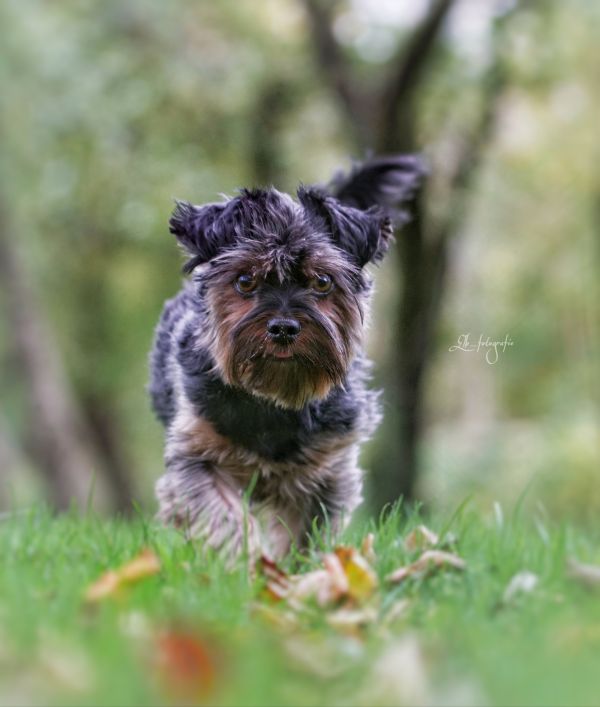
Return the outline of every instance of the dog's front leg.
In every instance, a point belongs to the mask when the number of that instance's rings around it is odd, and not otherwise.
[[[202,540],[208,546],[223,553],[229,559],[235,559],[246,551],[251,562],[256,557],[260,547],[259,525],[244,505],[241,491],[225,474],[197,457],[176,454],[167,458],[167,471],[156,483],[156,492],[159,502],[159,518],[164,522],[184,529],[188,537]]]

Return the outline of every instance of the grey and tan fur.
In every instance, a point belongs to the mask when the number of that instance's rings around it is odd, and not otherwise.
[[[287,553],[292,542],[302,549],[312,525],[326,522],[336,532],[362,500],[362,472],[357,464],[360,446],[373,432],[380,418],[378,395],[367,387],[369,365],[361,349],[371,289],[365,266],[383,257],[391,239],[391,220],[402,220],[400,206],[413,197],[423,172],[418,158],[400,156],[375,159],[356,167],[348,177],[339,177],[331,189],[299,188],[298,201],[273,189],[242,191],[238,197],[201,207],[179,202],[170,222],[171,230],[191,258],[184,269],[192,274],[178,295],[166,304],[157,329],[151,360],[151,393],[154,409],[166,428],[166,472],[156,484],[160,518],[232,557],[240,554],[247,543],[251,556],[261,549],[277,557]],[[253,479],[255,483],[248,509],[243,505],[244,494]]]

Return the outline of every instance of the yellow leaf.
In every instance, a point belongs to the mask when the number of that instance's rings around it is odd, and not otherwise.
[[[338,557],[346,576],[348,584],[348,588],[347,593],[350,598],[358,602],[364,601],[370,597],[376,588],[378,584],[377,576],[364,557],[351,547],[337,547],[334,554]]]

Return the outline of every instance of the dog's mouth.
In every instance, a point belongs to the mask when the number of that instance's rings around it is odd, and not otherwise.
[[[260,359],[274,361],[281,361],[283,362],[297,360],[298,356],[294,346],[290,343],[286,344],[275,344],[271,343],[265,345],[264,343],[247,358],[250,363]]]
[[[280,361],[289,361],[294,359],[294,354],[290,347],[284,347],[286,348],[277,349],[267,353],[267,357],[273,358]]]
[[[247,363],[253,363],[258,361],[261,359],[266,360],[287,361],[291,361],[298,358],[296,354],[291,346],[284,346],[280,347],[271,347],[267,348],[263,347],[257,350],[247,358]]]
[[[232,383],[253,393],[270,399],[287,408],[299,409],[311,400],[325,397],[333,385],[341,381],[345,371],[344,360],[338,356],[339,350],[334,346],[334,342],[324,338],[314,341],[301,337],[294,341],[279,343],[265,340],[256,343],[240,337],[238,341],[240,346],[231,360],[230,377]],[[255,345],[249,350],[252,343]]]

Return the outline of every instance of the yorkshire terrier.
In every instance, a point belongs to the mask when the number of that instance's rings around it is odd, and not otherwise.
[[[367,387],[369,365],[362,348],[372,283],[364,267],[381,259],[388,249],[395,226],[407,219],[403,207],[414,198],[423,174],[422,162],[415,156],[388,156],[357,164],[348,176],[340,175],[327,187],[299,187],[296,200],[274,189],[242,189],[237,197],[201,206],[178,201],[169,228],[189,257],[183,271],[191,275],[177,295],[166,303],[156,331],[151,358],[150,389],[154,410],[166,428],[166,472],[156,484],[160,518],[232,557],[247,549],[251,557],[261,550],[277,558],[287,553],[292,545],[305,549],[311,529],[321,526],[338,532],[362,500],[362,472],[358,465],[359,446],[371,436],[381,417],[377,393]]]

